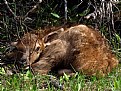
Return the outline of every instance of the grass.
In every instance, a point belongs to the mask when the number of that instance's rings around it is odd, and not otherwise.
[[[118,66],[120,67],[118,67],[109,74],[106,77],[97,79],[96,77],[88,77],[84,75],[77,73],[72,77],[65,75],[59,78],[58,78],[57,82],[58,81],[64,86],[65,90],[66,91],[121,91],[121,65]],[[62,91],[58,88],[55,88],[54,85],[52,85],[50,78],[51,77],[47,75],[45,76],[41,76],[39,75],[33,76],[31,72],[29,71],[23,74],[24,73],[15,74],[11,76],[7,76],[5,73],[4,69],[1,67],[0,68],[0,91]],[[54,6],[53,5],[54,2],[51,2],[49,6],[49,4],[41,6],[39,10],[36,11],[36,15],[33,17],[32,18],[33,20],[31,24],[25,24],[36,28],[37,28],[41,26],[54,25],[59,25],[62,20],[61,21],[62,15],[61,17],[59,12],[58,14],[56,11],[56,6]],[[15,35],[13,34],[16,34],[21,31],[23,30],[23,25],[22,27],[21,23],[17,25],[14,20],[14,23],[12,23],[14,19],[8,16],[10,14],[5,13],[5,17],[0,18],[3,23],[3,27],[0,27],[0,39],[6,40],[10,40],[14,39]],[[115,34],[114,33],[114,37],[111,37],[111,39],[109,42],[114,50],[115,53],[117,53],[117,57],[120,58],[121,58],[121,51],[120,53],[121,47],[121,39],[119,35]],[[25,7],[21,8],[22,7],[15,7],[20,4],[19,3],[22,5],[21,1],[15,3],[17,4],[14,4],[15,2],[9,4],[13,11],[20,16],[24,16],[26,13],[30,8]],[[68,14],[71,16],[68,16],[69,21],[79,21],[79,19],[74,15],[78,15],[77,12],[71,12],[71,10],[68,10]],[[102,29],[103,34],[108,38],[109,32],[103,31],[106,29]],[[0,46],[0,52],[4,52],[4,48]],[[81,13],[83,14],[79,14],[79,16],[83,16],[87,14],[86,12]],[[0,12],[4,11],[7,12],[5,8]],[[13,35],[12,38],[11,38],[9,34]],[[25,6],[28,1],[26,2],[25,0]],[[29,0],[30,2],[34,0]],[[54,8],[49,8],[52,7]],[[54,0],[50,0],[52,1]]]
[[[107,76],[102,78],[98,78],[98,79],[95,77],[88,77],[84,75],[77,73],[72,77],[67,76],[66,74],[58,79],[59,83],[61,83],[64,87],[65,91],[121,91],[121,65],[118,66],[120,67],[118,67]],[[21,74],[15,74],[11,76],[8,76],[3,73],[5,73],[3,69],[1,67],[0,72],[0,91],[61,91],[61,89],[53,87],[55,86],[53,85],[52,85],[50,80],[50,76],[46,75],[47,76],[41,76],[39,75],[33,76],[31,72],[29,71],[28,70],[25,74],[19,73]]]
[[[72,77],[69,77],[69,76],[65,74],[65,75],[57,79],[56,80],[57,83],[59,83],[64,86],[64,90],[67,91],[121,91],[121,64],[109,74],[105,77],[96,79],[98,78],[94,77],[88,77],[84,75],[77,73]],[[11,76],[7,76],[5,73],[4,69],[1,66],[0,69],[0,91],[63,91],[60,89],[55,87],[51,81],[50,76],[48,75],[44,76],[38,75],[34,76],[30,71],[28,71],[25,73],[23,73],[15,74]],[[115,34],[111,39],[111,41],[109,42],[112,46],[113,52],[115,52],[117,55],[120,61],[121,55],[121,51],[120,53],[121,48],[121,44],[120,43],[121,39],[119,35]],[[106,34],[105,30],[103,34],[106,35],[105,32]],[[1,49],[3,49],[2,47]]]
[[[55,80],[58,82],[62,85],[64,86],[64,90],[67,91],[121,91],[121,64],[109,74],[105,77],[96,79],[98,78],[94,77],[88,77],[84,75],[77,73],[72,77],[69,77],[69,76],[65,74],[65,75]],[[15,74],[11,76],[7,76],[5,73],[4,69],[1,66],[0,69],[0,91],[63,91],[60,89],[55,87],[51,81],[49,75],[43,76],[38,75],[34,76],[29,70],[25,73],[23,73]],[[107,41],[112,45],[113,50],[117,55],[120,61],[121,55],[121,51],[120,53],[121,47],[121,42],[120,44],[121,39],[119,35],[118,34],[114,34],[116,35],[112,36],[111,40]],[[0,51],[2,52],[3,47],[0,47],[1,48]],[[105,35],[106,31],[104,31],[103,34]]]
[[[121,65],[118,66],[120,67],[118,67],[107,76],[106,77],[97,79],[96,77],[88,77],[84,75],[77,73],[72,77],[67,77],[69,76],[65,75],[62,77],[58,78],[59,82],[64,86],[64,90],[67,91],[121,91]],[[61,89],[57,88],[52,84],[50,80],[50,76],[46,75],[47,76],[41,76],[39,75],[33,76],[31,72],[29,71],[23,74],[24,73],[15,74],[11,76],[7,76],[5,73],[4,69],[1,66],[0,69],[0,91],[61,91]],[[121,51],[120,53],[121,47],[121,42],[120,44],[121,39],[119,35],[115,34],[108,42],[112,45],[113,50],[117,55],[120,61],[121,55]],[[2,47],[1,47],[0,48],[1,53],[3,49]],[[103,34],[105,35],[106,31],[104,31]],[[105,30],[104,28],[103,30]]]

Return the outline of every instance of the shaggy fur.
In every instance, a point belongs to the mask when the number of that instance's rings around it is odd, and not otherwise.
[[[27,62],[32,68],[34,72],[41,74],[47,74],[48,72],[57,70],[57,71],[65,69],[70,70],[74,72],[77,71],[90,76],[93,75],[100,76],[104,76],[110,72],[114,68],[118,65],[118,61],[115,56],[111,51],[105,38],[101,36],[101,35],[99,32],[84,25],[76,25],[78,26],[71,27],[63,31],[59,32],[51,33],[45,36],[41,39],[36,37],[38,36],[34,34],[28,34],[29,36],[31,35],[31,38],[27,38],[29,37],[26,35],[21,39],[21,42],[18,42],[16,46],[18,50],[21,50],[22,54],[19,61],[21,61],[23,58],[28,61]],[[42,47],[43,43],[42,43],[44,40],[44,47]],[[31,54],[31,50],[35,50],[32,52]],[[23,47],[18,47],[21,45]],[[28,41],[29,42],[24,42],[24,41]],[[33,45],[34,43],[34,47]],[[39,45],[39,49],[38,47]],[[28,51],[29,49],[29,53]]]

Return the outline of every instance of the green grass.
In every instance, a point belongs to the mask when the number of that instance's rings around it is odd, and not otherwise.
[[[121,65],[118,66],[120,67],[118,67],[107,76],[102,78],[98,78],[98,79],[95,77],[88,77],[84,75],[78,74],[78,73],[73,76],[74,77],[70,77],[66,75],[65,75],[59,78],[58,77],[59,82],[63,85],[65,90],[68,91],[121,91]],[[52,86],[50,79],[50,76],[46,75],[47,76],[41,76],[39,75],[33,76],[31,72],[29,71],[28,70],[25,74],[19,73],[21,74],[17,74],[10,76],[6,76],[3,69],[0,69],[0,91],[60,91],[60,89],[59,88],[55,88],[53,84]]]
[[[78,73],[73,76],[74,77],[69,77],[66,75],[65,75],[62,77],[58,78],[59,82],[63,85],[66,91],[121,91],[121,65],[118,66],[120,67],[118,67],[107,76],[106,77],[97,79],[96,77],[88,77],[84,75]],[[52,85],[50,80],[50,76],[46,75],[47,76],[41,76],[39,75],[33,76],[31,72],[29,71],[28,71],[24,74],[21,73],[12,75],[13,76],[7,76],[5,73],[3,68],[1,66],[0,69],[0,91],[60,91],[60,89],[54,87],[54,85]],[[60,18],[63,18],[63,16],[60,16],[60,12],[56,11],[57,9],[57,5],[53,6],[54,1],[52,0],[51,0],[52,2],[45,4],[41,5],[41,7],[38,7],[38,10],[36,10],[36,13],[34,17],[32,17],[28,16],[33,19],[32,23],[30,24],[25,24],[32,28],[34,27],[35,29],[42,26],[57,25],[63,24],[64,21]],[[9,43],[12,39],[12,42],[15,38],[16,40],[15,35],[20,35],[19,33],[23,32],[23,30],[26,31],[28,31],[28,29],[20,23],[16,24],[16,21],[14,21],[13,17],[10,17],[9,14],[5,13],[9,11],[5,9],[7,8],[3,8],[1,11],[1,12],[5,16],[0,18],[2,23],[2,27],[0,27],[0,39],[2,39],[4,41],[9,40]],[[105,32],[106,28],[104,27],[102,27],[101,32],[109,39],[109,43],[110,43],[112,47],[114,52],[116,53],[120,61],[121,58],[121,39],[120,35],[116,34],[115,34],[109,38],[109,31]],[[82,17],[88,13],[88,10],[85,11],[79,14],[73,9],[76,7],[72,7],[72,9],[68,9],[68,21],[75,22],[80,22],[80,20],[87,24],[92,24],[92,22],[87,21],[80,18],[79,20],[78,17],[74,17],[77,15]],[[19,16],[23,16],[32,8],[28,8],[29,4],[27,7],[20,8],[22,7],[17,7],[17,5],[22,5],[22,1],[24,1],[24,0],[14,2],[14,0],[10,2],[9,1],[10,8]],[[0,46],[0,52],[1,54],[4,50],[3,46],[1,44]],[[25,5],[26,7],[27,3],[34,1],[35,0],[28,0],[30,1],[25,1]],[[3,11],[4,11],[6,12],[3,13]],[[11,33],[11,37],[10,35]]]
[[[88,77],[84,75],[77,73],[72,77],[67,76],[66,74],[58,79],[58,81],[56,77],[57,82],[64,86],[64,90],[67,91],[121,91],[121,64],[109,74],[105,77],[101,78],[92,77]],[[4,69],[1,66],[0,68],[0,91],[62,91],[61,89],[57,88],[51,83],[50,76],[48,75],[44,76],[38,75],[34,76],[30,71],[27,71],[27,72],[23,74],[24,73],[15,74],[11,76],[7,76],[5,73]],[[120,48],[121,50],[120,41],[121,40],[120,37],[118,35],[114,35],[116,36],[112,37],[111,41],[110,41],[114,52],[118,55],[117,56],[119,59],[120,61],[121,55]]]
[[[62,77],[58,78],[57,82],[58,82],[64,86],[64,90],[67,91],[121,91],[121,64],[109,74],[105,77],[96,79],[98,78],[94,77],[88,77],[84,75],[77,73],[72,77],[67,77],[69,76],[65,75]],[[4,69],[1,66],[0,68],[0,91],[61,91],[61,89],[55,87],[51,82],[50,77],[49,75],[43,76],[38,75],[34,76],[30,71],[27,71],[27,72],[23,74],[24,73],[15,74],[11,76],[7,76],[5,73]],[[116,54],[120,61],[121,57],[121,42],[120,44],[121,39],[119,35],[118,34],[114,34],[110,40],[108,41],[111,46],[113,50]],[[3,48],[1,47],[0,51],[2,52]],[[103,34],[106,35],[106,33],[104,30]]]

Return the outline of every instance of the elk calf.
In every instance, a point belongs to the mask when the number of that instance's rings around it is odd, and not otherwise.
[[[21,57],[20,55],[16,55],[19,56],[15,58],[19,58],[19,60],[21,63],[23,59],[27,61],[28,64],[30,64],[34,72],[41,74],[46,74],[51,71],[57,71],[65,69],[69,70],[73,71],[71,72],[77,71],[90,76],[93,75],[100,76],[104,76],[110,72],[114,68],[118,65],[118,61],[113,53],[112,53],[106,40],[99,32],[86,26],[87,25],[77,25],[64,30],[58,33],[56,33],[56,38],[54,37],[49,37],[51,36],[55,36],[54,33],[49,34],[45,36],[41,39],[38,38],[37,35],[31,34],[27,34],[20,40],[22,41],[18,41],[16,45],[17,50],[15,54],[21,54]],[[30,35],[31,35],[31,39],[30,36]],[[43,42],[44,40],[44,44]]]

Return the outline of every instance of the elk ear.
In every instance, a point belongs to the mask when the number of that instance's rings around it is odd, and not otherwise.
[[[46,43],[51,41],[57,37],[57,33],[55,32],[53,32],[49,34],[44,37],[44,42]]]
[[[21,39],[19,37],[16,42],[11,42],[11,45],[14,46],[15,46],[19,43],[21,43]]]
[[[11,44],[12,46],[16,46],[18,42],[12,42]]]
[[[59,29],[55,31],[50,33],[44,37],[44,41],[45,43],[50,42],[53,40],[57,39],[59,34],[65,30],[62,28]]]

